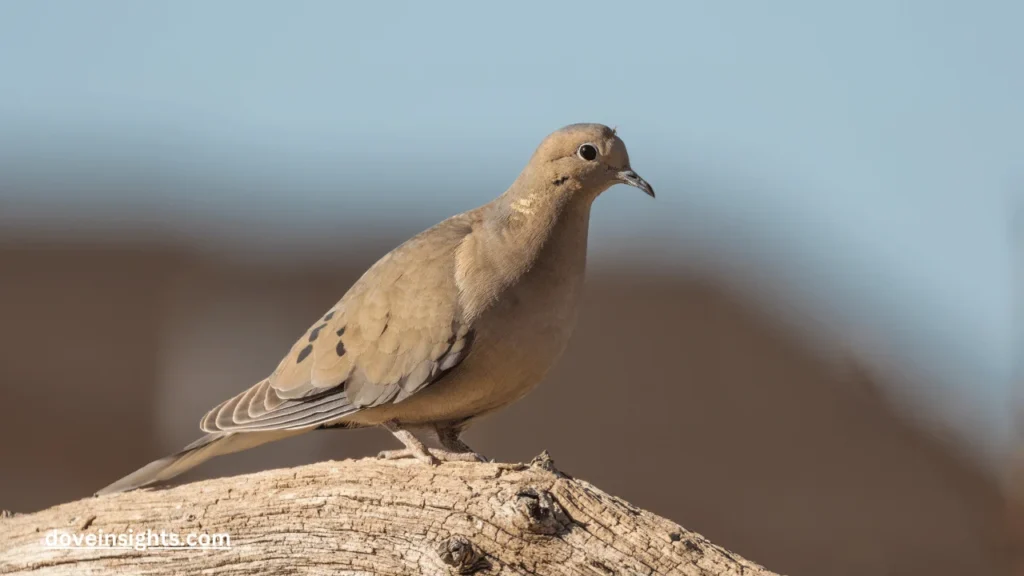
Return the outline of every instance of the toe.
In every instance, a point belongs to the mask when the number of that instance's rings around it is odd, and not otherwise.
[[[378,458],[381,459],[391,460],[396,459],[407,458],[411,456],[410,452],[407,450],[386,450],[378,453]]]
[[[431,451],[435,456],[442,461],[453,462],[486,462],[483,458],[477,454],[472,452]]]
[[[419,460],[429,465],[434,466],[440,463],[439,459],[434,455],[428,452],[416,456]]]

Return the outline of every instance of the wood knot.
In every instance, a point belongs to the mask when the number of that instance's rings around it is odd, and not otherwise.
[[[439,543],[437,552],[442,562],[450,566],[459,574],[471,574],[477,571],[489,568],[490,564],[468,539],[460,535],[455,535]]]
[[[548,491],[535,489],[531,487],[520,491],[516,496],[516,507],[526,522],[524,527],[530,532],[550,535],[563,533],[570,528],[572,521],[559,503]]]
[[[533,458],[529,464],[532,467],[537,467],[557,474],[560,472],[556,469],[554,461],[547,450],[543,450],[541,454]]]

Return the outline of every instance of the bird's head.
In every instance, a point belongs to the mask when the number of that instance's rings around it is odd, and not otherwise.
[[[613,129],[601,124],[574,124],[565,127],[548,136],[537,149],[523,174],[530,179],[530,187],[534,189],[543,186],[552,188],[553,193],[581,195],[591,200],[615,184],[622,183],[638,188],[654,198],[653,188],[631,168],[626,146]]]

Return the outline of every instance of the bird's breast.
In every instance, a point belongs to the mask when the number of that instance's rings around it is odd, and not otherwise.
[[[538,384],[563,353],[575,327],[585,273],[587,212],[578,220],[559,227],[532,260],[527,270],[505,286],[486,308],[472,322],[473,340],[467,357],[443,378],[399,403],[373,409],[375,418],[393,419],[408,424],[419,424],[470,419],[498,409],[521,398]]]
[[[464,361],[441,380],[393,407],[399,419],[410,423],[468,419],[491,412],[522,398],[540,382],[562,354],[570,339],[575,323],[581,281],[569,280],[556,285],[546,284],[542,286],[525,278],[523,282],[509,289],[508,293],[475,323],[472,349]]]

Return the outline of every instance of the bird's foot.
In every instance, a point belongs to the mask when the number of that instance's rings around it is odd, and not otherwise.
[[[472,451],[466,452],[459,452],[435,449],[430,449],[431,454],[442,461],[454,462],[458,461],[463,462],[489,462],[489,460],[477,453]]]
[[[378,458],[390,460],[409,458],[415,458],[428,464],[435,465],[441,462],[489,462],[486,458],[474,452],[455,452],[444,450],[431,448],[424,451],[415,450],[410,448],[402,448],[404,449],[389,450],[383,451],[378,454]]]
[[[416,450],[409,448],[390,450],[381,451],[378,455],[378,459],[392,460],[408,458],[415,458],[429,465],[435,465],[439,463],[438,459],[428,452],[424,450]]]

